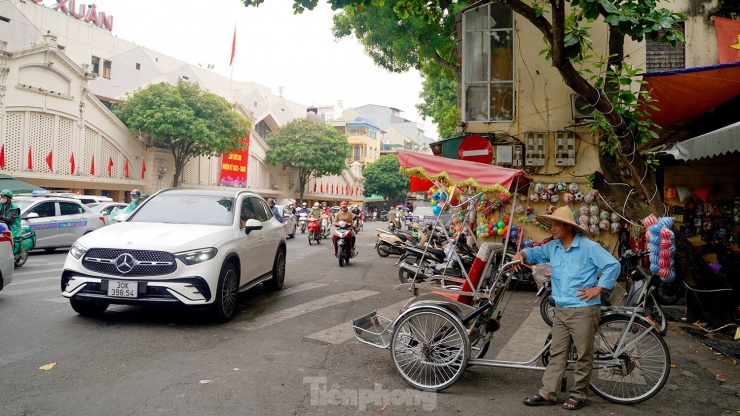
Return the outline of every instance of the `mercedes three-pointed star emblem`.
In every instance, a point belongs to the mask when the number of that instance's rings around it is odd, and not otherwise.
[[[136,261],[132,255],[128,253],[123,253],[116,258],[115,263],[117,269],[120,273],[125,274],[129,273],[136,265]]]

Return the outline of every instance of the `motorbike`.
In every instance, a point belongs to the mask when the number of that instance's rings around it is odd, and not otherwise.
[[[36,241],[36,233],[28,226],[22,226],[20,237],[14,241],[13,247],[14,259],[14,263],[15,267],[20,267],[24,265],[28,257],[28,252],[35,247]]]
[[[323,238],[327,238],[329,235],[330,231],[329,229],[331,225],[329,215],[323,213],[322,218],[321,229],[321,233],[320,237]]]
[[[301,229],[301,233],[305,233],[307,229],[307,220],[308,214],[303,212],[299,214],[299,228]]]
[[[388,221],[388,228],[391,232],[402,229],[401,228],[400,219],[399,219],[397,215],[396,218]]]
[[[318,245],[321,239],[319,225],[317,218],[310,216],[312,217],[307,217],[308,239],[309,245],[312,245],[315,241]]]
[[[376,228],[378,239],[374,247],[380,257],[386,257],[391,254],[398,255],[402,255],[405,251],[404,240],[394,233],[379,229]]]
[[[416,282],[421,282],[432,276],[446,276],[459,278],[465,275],[461,272],[459,264],[454,257],[459,257],[465,270],[469,270],[475,260],[476,254],[474,250],[466,243],[464,238],[458,238],[455,246],[450,245],[446,250],[439,249],[428,246],[412,245],[407,243],[405,252],[396,264],[399,268],[398,276],[401,283],[410,283],[414,278]]]
[[[334,224],[335,230],[332,238],[338,260],[340,267],[344,267],[345,263],[349,264],[351,258],[357,255],[351,247],[353,234],[351,225],[344,221],[340,221]]]

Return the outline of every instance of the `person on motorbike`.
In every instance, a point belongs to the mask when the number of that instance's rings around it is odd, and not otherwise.
[[[359,222],[362,218],[362,211],[359,209],[358,205],[354,204],[351,211],[354,216],[355,216],[355,220],[354,225],[357,226]]]
[[[348,224],[352,224],[355,217],[355,214],[354,214],[348,210],[348,204],[345,200],[340,203],[340,211],[336,214],[335,223],[342,221],[344,221]],[[352,257],[356,256],[355,249],[355,245],[356,237],[354,231],[352,234],[352,239],[350,247]],[[336,235],[334,238],[334,253],[336,257],[337,252]]]
[[[391,228],[391,224],[393,224],[393,227],[396,228],[396,218],[397,214],[395,210],[393,209],[392,209],[388,211],[387,215],[389,226],[389,228]]]
[[[283,217],[279,211],[276,205],[277,201],[273,198],[269,198],[268,201],[271,211],[276,219],[281,223],[285,222],[288,218]]]
[[[303,202],[301,206],[301,207],[296,210],[296,214],[300,215],[298,214],[304,213],[308,215],[310,211],[307,207],[307,203]]]
[[[333,221],[333,214],[331,210],[325,202],[322,206],[323,214],[328,215],[329,223],[332,223]]]
[[[320,207],[319,203],[317,201],[313,206],[308,215],[310,217],[311,217],[315,218],[318,224],[319,228],[319,233],[320,235],[322,231],[321,226],[321,217],[323,213],[323,211]]]
[[[6,224],[11,232],[11,233],[15,242],[21,236],[21,225],[20,208],[12,202],[13,194],[10,190],[6,189],[0,191],[0,221]]]

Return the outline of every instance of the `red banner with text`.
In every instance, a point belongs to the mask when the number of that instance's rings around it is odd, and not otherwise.
[[[243,187],[247,187],[247,178],[249,154],[249,135],[245,140],[245,144],[246,146],[244,150],[230,152],[222,156],[222,161],[220,181],[220,186]]]

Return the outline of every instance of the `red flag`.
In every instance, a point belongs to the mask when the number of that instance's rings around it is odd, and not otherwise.
[[[95,175],[95,165],[94,154],[92,157],[90,171],[90,175],[93,176]]]
[[[142,173],[141,178],[144,179],[144,175],[146,170],[146,166],[144,161],[142,161]]]
[[[128,159],[125,159],[124,170],[125,178],[129,179],[129,168]]]
[[[45,160],[49,168],[49,170],[53,172],[53,151],[54,150],[50,151]]]
[[[33,170],[32,155],[32,149],[29,145],[28,156],[28,169],[32,171]]]
[[[230,62],[230,66],[232,66],[234,57],[235,57],[236,36],[236,27],[235,27],[233,36],[232,45],[231,55]]]
[[[70,163],[71,167],[70,172],[71,175],[74,175],[76,166],[75,167],[75,162],[74,155],[72,152],[70,159]]]
[[[716,35],[718,46],[719,64],[740,61],[740,20],[736,20],[714,17]]]
[[[108,167],[107,169],[109,176],[109,178],[112,174],[112,168],[114,164],[112,160],[112,157],[109,157]]]
[[[5,158],[4,143],[1,147],[0,145],[0,168],[3,169],[5,168]]]

